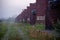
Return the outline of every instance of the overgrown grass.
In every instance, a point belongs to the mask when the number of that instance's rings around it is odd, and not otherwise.
[[[34,30],[32,29],[40,30],[44,30],[44,28],[45,28],[43,24],[35,24],[33,29],[33,26],[28,23],[18,23],[18,25],[20,28],[25,34],[25,35],[29,37],[30,39],[31,40],[36,39],[34,38],[30,38],[29,31],[30,33],[30,29],[31,29]]]
[[[46,27],[42,24],[36,24],[35,27],[35,29],[40,30],[44,30],[45,28]]]
[[[17,23],[20,25],[18,25],[21,29],[21,27],[29,30],[29,29],[33,27],[33,26],[28,23]],[[40,30],[44,30],[45,28],[46,27],[42,24],[36,24],[35,23],[34,28]]]
[[[22,39],[16,29],[17,28],[12,28],[10,33],[9,36],[9,40],[22,40]]]
[[[16,24],[11,24],[10,28],[9,39],[10,40],[22,40],[22,39],[19,34],[17,28]]]
[[[50,40],[54,40],[54,36],[53,35],[48,35],[48,34],[45,35],[44,32],[41,31],[41,33],[39,33],[39,30],[45,30],[45,26],[43,24],[35,24],[34,27],[28,23],[20,23],[18,25],[20,28],[25,33],[25,35],[27,35],[29,37],[30,40],[47,40],[50,39]],[[34,34],[37,35],[37,38],[34,38],[30,35],[31,30],[33,33],[32,35]],[[33,32],[38,30],[37,34],[35,34],[35,32]],[[53,36],[51,38],[49,38],[49,36]],[[39,35],[42,35],[42,36],[38,37]],[[43,33],[41,34],[41,33]]]
[[[0,24],[0,40],[1,40],[2,36],[3,37],[7,30],[7,26],[6,28],[7,24],[1,23]]]

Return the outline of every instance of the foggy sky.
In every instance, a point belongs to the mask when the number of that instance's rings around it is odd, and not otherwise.
[[[1,5],[0,3],[1,8],[0,6],[1,13],[0,14],[0,18],[7,18],[11,17],[15,15],[15,16],[21,13],[24,8],[25,10],[28,5],[29,7],[29,3],[33,3],[37,1],[35,0],[1,0]]]

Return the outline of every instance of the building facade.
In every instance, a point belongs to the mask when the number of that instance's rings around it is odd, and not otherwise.
[[[28,8],[24,10],[21,14],[16,17],[17,22],[18,21],[21,20],[19,21],[24,21],[24,20],[29,23],[33,25],[36,23],[40,23],[45,24],[46,28],[45,26],[45,29],[52,30],[55,28],[52,26],[58,22],[60,22],[60,1],[58,0],[36,0],[36,3],[31,3],[30,6],[26,7]]]
[[[59,17],[60,13],[59,10],[60,12],[60,1],[58,0],[48,0],[48,8],[47,6],[48,10],[47,8],[46,19],[45,23],[46,25],[46,29],[52,30],[56,28],[52,25],[55,25],[59,20],[60,22],[60,15]]]
[[[23,20],[26,20],[26,22],[30,23],[30,24],[34,24],[34,23],[42,23],[45,24],[45,14],[46,14],[46,9],[47,9],[47,0],[44,1],[44,0],[36,0],[36,3],[30,3],[30,6],[29,7],[27,7],[27,9],[23,11],[17,18],[20,18],[18,20],[20,19],[21,20],[21,17],[23,18]],[[19,17],[20,15],[22,15],[21,17]],[[23,17],[24,14],[24,17]],[[35,15],[34,14],[35,14]],[[26,18],[26,19],[25,19]]]

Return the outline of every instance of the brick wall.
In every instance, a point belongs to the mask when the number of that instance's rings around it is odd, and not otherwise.
[[[26,18],[27,19],[26,21],[32,24],[34,23],[34,20],[36,23],[44,23],[45,22],[45,20],[41,20],[40,18],[41,18],[41,16],[43,17],[43,16],[45,16],[46,13],[46,9],[47,9],[47,0],[36,0],[36,3],[30,3],[30,6],[27,7],[28,8],[21,13],[22,16],[21,16],[21,18],[20,17],[17,17],[21,19],[23,18]],[[31,11],[35,9],[36,10],[36,15],[35,16],[34,15],[32,15]],[[40,16],[39,20],[37,20],[38,17],[37,16]],[[29,18],[30,20],[28,20]],[[45,19],[45,17],[44,18]],[[19,15],[20,16],[20,15]],[[41,21],[41,22],[40,22]]]

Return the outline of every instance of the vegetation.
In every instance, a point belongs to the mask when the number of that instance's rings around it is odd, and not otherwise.
[[[7,24],[0,23],[0,40],[1,40],[2,36],[3,37],[7,30],[6,25]]]
[[[55,24],[55,30],[60,33],[60,22],[59,22]]]
[[[42,30],[46,29],[44,28],[46,27],[42,24],[36,24],[35,27],[35,29]]]
[[[54,25],[56,33],[55,34],[55,38],[56,40],[60,40],[60,21],[58,22]]]
[[[47,32],[45,32],[41,31],[45,29],[45,26],[42,24],[35,24],[34,27],[28,23],[17,23],[20,25],[18,25],[23,32],[24,32],[26,36],[28,36],[30,40],[49,40],[47,39],[52,40],[54,40],[54,35],[52,34],[47,34]]]
[[[25,34],[23,35],[26,36],[31,40],[41,40],[39,39],[43,40],[46,39],[46,40],[50,39],[53,40],[54,36],[51,34],[49,34],[46,32],[41,31],[45,29],[45,28],[43,24],[35,24],[34,27],[28,23],[10,23],[12,24],[8,24],[10,25],[9,28],[10,31],[8,35],[9,40],[22,40],[22,36],[21,38],[20,33],[19,31],[21,31]],[[0,26],[0,37],[1,39],[6,32],[7,30],[7,26],[8,27],[6,23],[1,23]],[[19,28],[21,30],[18,31]]]

